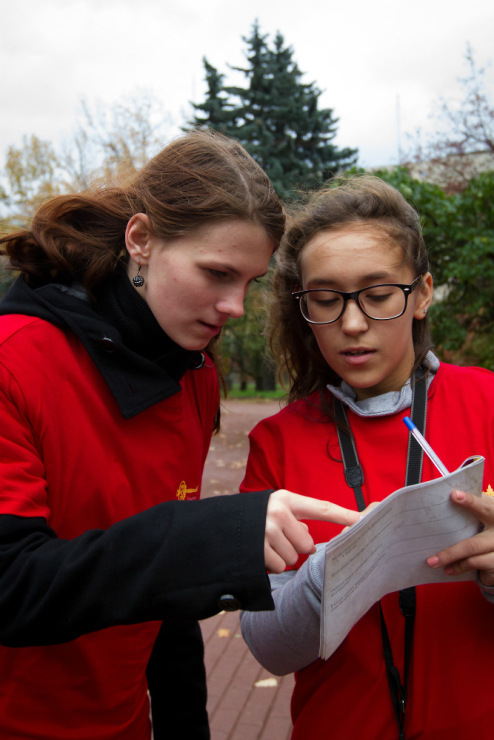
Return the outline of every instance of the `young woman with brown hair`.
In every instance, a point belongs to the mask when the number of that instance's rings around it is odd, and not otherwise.
[[[428,456],[418,465],[403,418],[419,410],[425,436],[448,470],[454,471],[471,455],[485,456],[484,491],[494,484],[494,375],[486,369],[440,363],[432,351],[427,315],[432,298],[432,281],[418,214],[398,191],[377,178],[366,176],[345,179],[315,194],[294,215],[279,250],[273,288],[272,339],[290,383],[289,404],[275,416],[260,422],[251,434],[249,460],[241,491],[285,487],[361,510],[407,484],[439,477]],[[292,705],[293,740],[343,740],[360,737],[370,740],[490,738],[492,696],[494,569],[494,498],[452,491],[453,503],[473,513],[483,524],[481,533],[438,554],[430,553],[427,563],[432,568],[445,567],[452,583],[428,584],[386,595],[359,620],[327,661],[319,658],[321,599],[325,554],[323,546],[295,571],[275,576],[274,612],[243,613],[242,631],[256,658],[274,674],[297,672]],[[342,527],[313,523],[309,527],[316,543],[325,543],[340,532]],[[471,580],[455,583],[454,574],[470,573]]]
[[[218,417],[219,391],[214,345],[227,318],[241,316],[249,283],[264,274],[284,229],[284,212],[265,174],[239,144],[218,135],[194,132],[175,140],[124,185],[53,198],[39,209],[29,230],[3,237],[2,250],[20,275],[0,306],[0,644],[0,736],[8,738],[150,740],[149,689],[155,740],[166,737],[179,725],[186,737],[209,738],[201,635],[197,621],[220,610],[273,608],[265,570],[280,570],[314,545],[300,519],[313,516],[351,523],[356,515],[285,491],[259,492],[249,499],[239,495],[199,501],[203,465]]]

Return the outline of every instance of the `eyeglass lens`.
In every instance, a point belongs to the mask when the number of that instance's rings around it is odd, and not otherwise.
[[[406,297],[402,289],[395,286],[372,286],[358,295],[360,306],[368,317],[376,319],[390,319],[398,316],[405,310]],[[343,311],[345,300],[339,293],[324,289],[312,291],[303,295],[301,299],[301,309],[305,318],[316,323],[325,323],[337,320]]]

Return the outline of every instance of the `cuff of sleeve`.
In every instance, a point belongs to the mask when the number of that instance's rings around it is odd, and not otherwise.
[[[476,577],[475,581],[479,587],[482,594],[489,602],[494,604],[494,586],[486,586],[481,582],[479,572],[477,571]]]
[[[251,611],[265,611],[274,609],[274,604],[271,594],[271,589],[269,579],[265,569],[264,556],[264,543],[266,514],[269,498],[272,490],[252,493],[238,494],[243,504],[238,516],[238,545],[239,581],[242,585],[244,596],[242,608]]]

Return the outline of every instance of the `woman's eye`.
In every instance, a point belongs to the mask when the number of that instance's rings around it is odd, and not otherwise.
[[[223,279],[227,277],[228,277],[228,273],[220,270],[216,270],[208,267],[207,271],[209,275],[216,279]]]
[[[384,302],[390,298],[391,297],[391,293],[387,292],[389,293],[370,294],[366,294],[365,296],[365,300],[371,301],[375,303],[380,303]]]
[[[339,302],[339,298],[334,297],[332,298],[315,298],[314,297],[313,302],[319,306],[324,307],[330,307],[334,305]]]

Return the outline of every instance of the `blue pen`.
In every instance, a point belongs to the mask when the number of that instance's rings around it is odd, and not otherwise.
[[[441,461],[420,432],[412,420],[408,417],[404,417],[403,421],[421,447],[442,475],[445,476],[449,474],[448,470]]]

